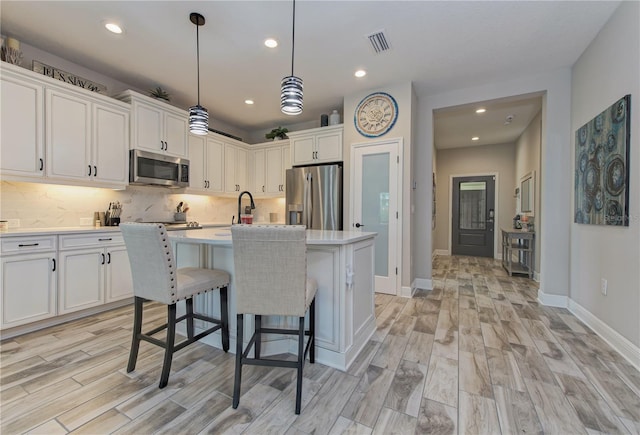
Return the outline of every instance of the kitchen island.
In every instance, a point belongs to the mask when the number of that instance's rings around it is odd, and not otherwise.
[[[317,279],[318,291],[316,297],[316,361],[341,370],[347,369],[375,331],[374,296],[374,239],[376,233],[360,232],[307,230],[307,258],[308,276]],[[209,228],[211,229],[176,231],[167,234],[174,245],[178,267],[206,267],[226,270],[231,276],[229,291],[229,309],[231,350],[235,349],[236,325],[236,305],[234,287],[234,266],[231,234],[229,228]],[[266,355],[285,353],[296,353],[297,342],[286,336],[264,335],[261,351]],[[195,300],[195,310],[215,317],[219,316],[217,292],[197,296]],[[263,316],[263,327],[286,328],[296,327],[298,321],[295,317]],[[200,341],[221,348],[220,334],[216,333]],[[253,316],[245,316],[245,331],[253,331]],[[270,290],[265,287],[265,295]],[[196,324],[196,329],[204,326]]]

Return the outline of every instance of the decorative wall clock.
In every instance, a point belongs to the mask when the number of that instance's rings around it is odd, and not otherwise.
[[[360,134],[366,137],[378,137],[387,133],[394,125],[398,116],[398,106],[396,100],[389,94],[382,92],[375,92],[365,97],[357,106],[354,115],[354,123],[357,130]]]

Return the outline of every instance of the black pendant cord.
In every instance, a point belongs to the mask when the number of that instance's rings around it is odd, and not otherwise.
[[[199,30],[200,24],[196,24],[197,40],[197,105],[200,106],[200,81],[199,60]]]
[[[294,62],[295,42],[295,0],[293,0],[293,15],[292,36],[292,53],[291,60],[292,58],[291,67],[291,76],[294,76]]]

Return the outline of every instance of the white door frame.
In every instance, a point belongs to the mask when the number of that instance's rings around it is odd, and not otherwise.
[[[353,231],[355,222],[354,220],[355,202],[353,199],[355,190],[355,178],[353,175],[355,172],[355,153],[356,149],[366,147],[382,145],[396,145],[398,159],[397,184],[397,210],[398,215],[397,222],[397,234],[395,246],[395,258],[398,271],[395,282],[396,295],[401,294],[402,260],[403,217],[402,212],[403,208],[402,204],[403,194],[402,196],[403,189],[402,185],[403,175],[403,137],[397,137],[365,142],[351,143],[350,170],[351,178],[350,187],[350,216],[351,222],[347,223],[348,227],[344,229]],[[391,239],[389,244],[392,246]],[[390,250],[389,255],[393,254]]]
[[[454,178],[476,176],[495,176],[495,181],[494,185],[495,191],[494,207],[495,212],[494,225],[494,259],[501,259],[502,253],[498,249],[502,244],[498,230],[499,226],[499,176],[498,172],[486,171],[488,172],[476,173],[454,174],[450,174],[449,191],[448,195],[449,201],[448,238],[448,255],[451,255],[452,251],[452,232],[453,210],[453,194]]]

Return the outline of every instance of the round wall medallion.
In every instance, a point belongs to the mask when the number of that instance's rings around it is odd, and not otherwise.
[[[375,92],[364,98],[358,105],[354,114],[354,123],[356,128],[360,134],[366,137],[378,137],[383,135],[389,131],[394,125],[398,116],[398,106],[396,100],[389,94],[382,92]]]

